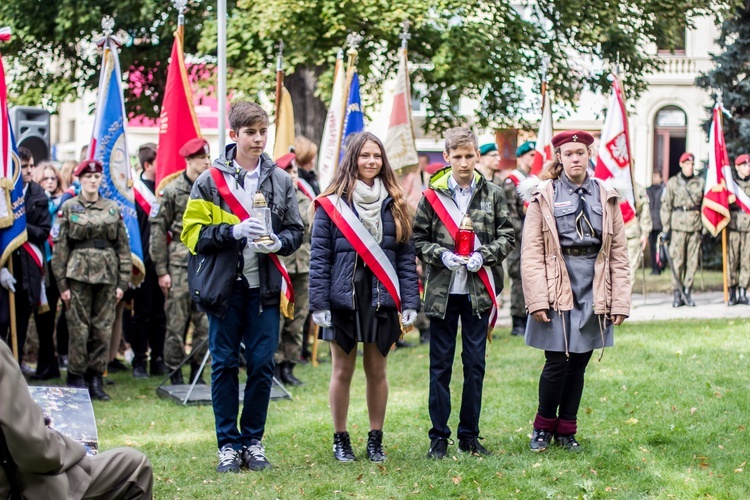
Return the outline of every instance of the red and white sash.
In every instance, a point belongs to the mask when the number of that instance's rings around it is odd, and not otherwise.
[[[517,190],[521,182],[522,182],[529,177],[523,174],[523,173],[516,169],[509,174],[507,178],[511,180]],[[529,202],[524,200],[524,207],[528,207]]]
[[[44,283],[44,254],[37,245],[36,245],[27,241],[22,244],[23,248],[29,255],[40,270],[42,275],[40,299],[36,305],[39,313],[43,313],[49,311],[49,306]]]
[[[432,189],[426,189],[423,194],[432,207],[438,217],[455,241],[458,233],[460,223],[463,216],[453,200],[444,194]],[[497,294],[493,275],[490,266],[483,266],[477,273],[489,294],[493,304],[490,312],[488,337],[490,336],[496,322],[498,314],[498,308],[496,298]],[[483,245],[475,233],[475,240],[474,245],[476,249]]]
[[[156,202],[156,196],[141,179],[140,176],[134,176],[134,196],[135,200],[147,215],[151,216],[152,208]]]
[[[312,201],[314,201],[316,195],[312,187],[302,178],[298,178],[298,189],[304,194]]]
[[[315,201],[316,206],[322,207],[336,227],[343,233],[346,238],[373,273],[383,284],[395,302],[397,310],[401,311],[400,285],[396,271],[382,249],[349,206],[333,194],[325,197],[318,197]]]
[[[226,202],[233,213],[243,221],[250,218],[250,210],[252,206],[252,196],[243,189],[239,187],[231,175],[211,166],[210,171],[215,183],[221,196]],[[277,268],[282,276],[281,289],[281,302],[280,309],[283,315],[290,319],[294,318],[294,292],[290,276],[282,261],[273,253],[266,254]]]

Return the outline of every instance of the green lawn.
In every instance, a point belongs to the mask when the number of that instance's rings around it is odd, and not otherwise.
[[[507,329],[498,330],[489,349],[481,426],[484,445],[495,454],[488,458],[459,455],[456,446],[449,447],[450,458],[442,461],[427,460],[429,418],[427,413],[428,351],[426,345],[392,353],[389,362],[390,398],[384,440],[389,460],[383,465],[370,464],[365,457],[367,422],[361,364],[355,378],[350,413],[350,431],[359,461],[351,464],[336,464],[331,455],[332,429],[326,396],[331,364],[298,367],[295,373],[308,384],[294,392],[294,401],[272,402],[264,441],[273,471],[220,476],[214,472],[217,459],[211,407],[183,407],[155,397],[155,380],[135,381],[127,374],[115,376],[117,384],[109,390],[116,402],[94,404],[102,450],[129,444],[147,453],[154,466],[156,498],[298,498],[302,497],[415,498],[747,498],[750,491],[750,440],[746,428],[750,411],[748,375],[750,320],[635,323],[617,328],[615,348],[607,349],[601,362],[591,360],[580,414],[578,437],[585,451],[575,455],[556,448],[537,455],[528,450],[529,433],[536,408],[536,389],[543,358],[541,351],[525,347],[521,338],[510,338]],[[454,413],[450,427],[457,425],[457,403],[462,377],[458,367],[454,379]]]

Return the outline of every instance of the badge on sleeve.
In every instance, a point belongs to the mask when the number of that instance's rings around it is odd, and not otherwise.
[[[75,223],[76,222],[77,222],[79,218],[78,214],[74,214],[70,216],[70,221]]]
[[[59,228],[60,226],[58,222],[56,222],[52,227],[50,233],[51,237],[54,239],[58,237],[59,233]]]
[[[114,208],[110,208],[109,210],[109,214],[112,215],[113,215],[117,212],[116,211]]]
[[[160,203],[156,202],[155,201],[152,205],[149,217],[153,218],[157,216],[159,212],[160,207]]]

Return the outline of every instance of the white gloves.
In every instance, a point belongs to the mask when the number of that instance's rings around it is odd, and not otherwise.
[[[417,311],[412,309],[407,309],[402,312],[401,321],[403,326],[409,326],[415,323],[417,316]]]
[[[451,271],[455,271],[465,264],[463,259],[451,251],[447,251],[442,254],[441,259],[446,268],[447,268]]]
[[[15,293],[15,288],[16,280],[6,267],[0,270],[0,285],[7,290],[11,291],[11,292]]]
[[[467,269],[471,272],[477,272],[481,269],[483,262],[483,258],[480,252],[476,251],[471,254],[466,265]]]
[[[282,248],[282,244],[280,240],[274,233],[269,235],[273,242],[272,244],[265,244],[252,242],[250,246],[256,252],[265,254],[278,252]]]
[[[314,323],[320,327],[327,328],[331,328],[332,326],[331,318],[331,314],[330,310],[324,310],[320,311],[313,311],[313,319]]]
[[[235,239],[239,240],[243,238],[247,238],[252,241],[263,235],[266,231],[264,224],[259,220],[255,218],[248,218],[232,227],[232,234]]]

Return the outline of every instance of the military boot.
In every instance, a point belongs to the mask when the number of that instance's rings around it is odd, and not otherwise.
[[[729,306],[733,306],[737,304],[738,303],[737,296],[737,286],[733,286],[729,287],[729,298],[727,304]]]
[[[197,374],[198,378],[196,384],[202,385],[206,384],[202,376],[202,371],[200,371],[200,363],[192,363],[191,366],[189,383],[193,384],[192,383]]]
[[[304,385],[304,382],[296,378],[297,377],[293,374],[293,370],[295,365],[289,362],[281,363],[281,380],[285,385],[296,386],[294,387]]]
[[[686,287],[684,290],[685,302],[686,305],[690,307],[695,307],[696,303],[692,300],[691,295],[691,289]]]
[[[67,381],[66,383],[67,387],[76,388],[87,388],[87,385],[83,375],[78,374],[68,371],[67,377]]]
[[[684,305],[681,295],[679,290],[675,290],[673,293],[674,295],[673,304],[672,302],[672,307],[676,308],[681,306]]]
[[[525,332],[527,317],[523,316],[512,316],[512,325],[511,336],[524,336]]]
[[[90,375],[90,379],[88,385],[90,397],[101,401],[110,401],[111,397],[103,390],[103,378],[101,373],[94,373]]]
[[[176,371],[170,376],[170,380],[172,385],[184,385],[184,380],[182,372],[182,368],[181,368]]]
[[[748,305],[749,303],[746,293],[746,288],[740,287],[739,290],[739,296],[736,303],[744,305]]]

